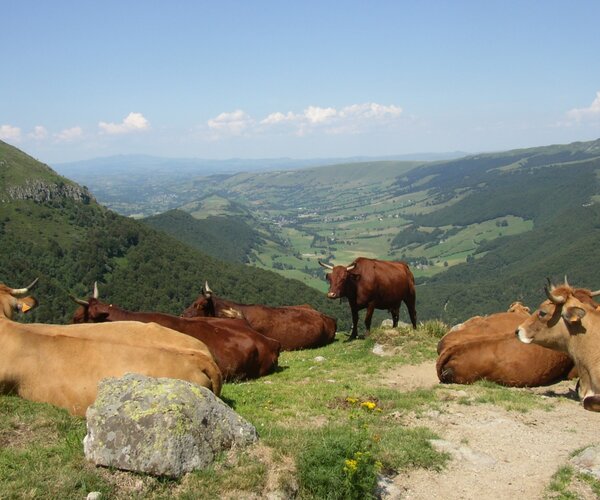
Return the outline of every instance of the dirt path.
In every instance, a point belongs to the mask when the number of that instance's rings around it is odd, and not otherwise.
[[[432,411],[423,416],[408,416],[398,424],[410,426],[425,426],[433,430],[444,442],[436,443],[436,448],[448,450],[454,458],[442,472],[418,470],[396,476],[382,498],[393,499],[492,499],[497,500],[521,498],[528,499],[542,499],[552,476],[560,467],[567,464],[572,452],[587,446],[600,443],[597,430],[600,425],[600,414],[585,411],[579,402],[573,399],[574,382],[565,381],[549,387],[515,390],[530,390],[543,396],[550,406],[549,410],[535,409],[525,413],[505,410],[499,406],[475,403],[471,405],[460,404],[457,400],[469,395],[469,386],[447,385],[441,411]],[[419,365],[400,367],[384,376],[384,385],[406,391],[438,385],[434,362],[427,362]],[[596,498],[591,492],[581,491],[580,498]]]

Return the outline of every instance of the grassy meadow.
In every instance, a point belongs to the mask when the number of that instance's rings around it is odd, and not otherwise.
[[[402,392],[383,382],[385,374],[401,366],[435,359],[437,342],[446,329],[446,325],[433,321],[420,325],[419,329],[377,330],[366,340],[344,342],[343,334],[333,344],[319,349],[281,353],[279,371],[254,381],[225,384],[222,399],[257,428],[260,438],[258,444],[239,452],[226,452],[208,469],[188,474],[176,480],[96,467],[85,460],[82,444],[86,431],[84,419],[70,416],[64,411],[45,404],[32,403],[10,395],[0,396],[0,498],[83,498],[91,491],[100,491],[104,498],[262,498],[268,490],[307,499],[328,498],[371,498],[379,474],[391,475],[422,467],[439,472],[447,465],[448,456],[433,450],[428,440],[439,437],[425,426],[404,426],[401,421],[433,410],[443,411],[442,402],[454,391],[450,385]],[[546,406],[542,398],[527,392],[512,390],[488,383],[461,386],[460,404],[495,404],[516,413]],[[372,354],[376,342],[393,354],[382,357]],[[557,478],[553,487],[568,491],[568,483]]]

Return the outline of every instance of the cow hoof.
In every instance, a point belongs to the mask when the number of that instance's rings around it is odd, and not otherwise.
[[[598,395],[593,395],[584,398],[583,403],[584,409],[591,411],[598,412],[600,412],[600,396]]]

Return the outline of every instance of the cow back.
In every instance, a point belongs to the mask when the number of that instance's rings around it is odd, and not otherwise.
[[[363,307],[372,302],[377,309],[397,308],[403,300],[415,296],[414,277],[407,264],[400,261],[385,261],[360,257],[354,261],[355,267],[348,273],[355,278],[349,280],[350,283],[354,283],[356,305]]]
[[[449,383],[469,384],[483,379],[507,386],[516,387],[529,387],[547,385],[576,375],[573,371],[573,362],[566,354],[534,345],[524,345],[513,335],[508,337],[491,334],[486,338],[473,339],[460,344],[453,345],[443,350],[436,363],[436,369],[440,382]]]
[[[22,325],[12,322],[0,324],[4,349],[0,355],[0,384],[8,380],[13,381],[18,395],[26,399],[46,402],[66,408],[73,414],[84,415],[87,408],[95,399],[97,385],[101,378],[122,376],[128,372],[138,373],[153,377],[177,378],[204,386],[212,390],[216,395],[220,394],[222,379],[220,371],[207,347],[200,341],[156,324],[145,324],[137,322],[126,322],[73,325],[48,325],[34,324]]]

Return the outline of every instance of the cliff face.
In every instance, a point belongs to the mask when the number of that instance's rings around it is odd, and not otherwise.
[[[68,198],[81,203],[87,204],[95,200],[88,190],[75,184],[65,183],[60,181],[56,183],[49,182],[37,179],[27,179],[23,185],[17,186],[6,186],[6,192],[0,201],[5,202],[20,200],[32,200],[39,203],[59,199]]]

